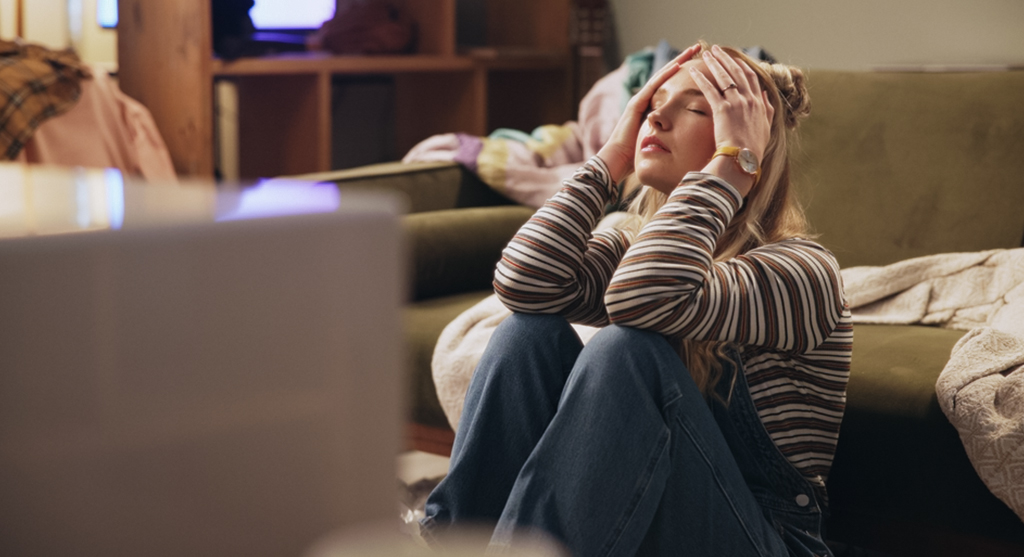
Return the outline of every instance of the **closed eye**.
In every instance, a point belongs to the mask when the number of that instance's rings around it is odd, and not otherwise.
[[[698,109],[687,109],[690,111],[697,114],[705,116],[707,115],[706,112],[703,111]]]

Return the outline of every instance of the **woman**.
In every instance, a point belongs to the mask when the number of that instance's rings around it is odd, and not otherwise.
[[[737,51],[699,43],[662,69],[630,100],[608,143],[525,224],[504,252],[494,277],[497,296],[514,312],[493,335],[472,379],[455,441],[449,475],[428,498],[423,534],[436,540],[452,524],[496,522],[491,544],[509,545],[534,528],[551,534],[577,556],[632,555],[828,555],[822,536],[825,485],[844,408],[853,332],[835,258],[807,238],[803,217],[790,194],[786,134],[807,111],[808,100],[799,69],[758,63]],[[620,181],[632,171],[643,188],[632,208],[640,221],[635,230],[592,231]],[[606,326],[583,348],[568,322]]]

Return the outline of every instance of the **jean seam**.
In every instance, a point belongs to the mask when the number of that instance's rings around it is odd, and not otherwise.
[[[437,547],[438,541],[435,535],[435,529],[437,528],[437,524],[433,517],[427,517],[419,521],[419,529],[421,538],[431,547]]]
[[[610,538],[598,553],[600,555],[609,555],[621,540],[626,527],[635,515],[643,496],[649,491],[655,468],[664,457],[670,436],[670,431],[666,430],[665,434],[659,439],[659,444],[655,451],[657,456],[651,459],[644,471],[643,480],[643,489],[639,490],[626,507],[626,511],[619,523],[614,529]]]
[[[733,500],[730,496],[721,479],[716,468],[712,463],[711,459],[704,450],[702,444],[698,442],[696,437],[687,426],[681,418],[676,418],[678,423],[710,470],[721,493],[727,502],[734,515],[740,524],[751,545],[755,548],[759,555],[764,556],[766,555],[762,548],[755,540],[746,522],[740,514]]]

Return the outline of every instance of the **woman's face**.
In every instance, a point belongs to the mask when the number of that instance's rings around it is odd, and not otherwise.
[[[658,89],[652,98],[649,114],[641,126],[637,140],[634,164],[637,175],[642,183],[669,195],[687,172],[703,169],[715,151],[714,127],[710,106],[688,71],[690,67],[696,67],[714,83],[714,79],[702,60],[692,60],[685,63],[681,69]]]

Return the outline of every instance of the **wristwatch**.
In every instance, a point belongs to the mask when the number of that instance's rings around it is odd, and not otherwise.
[[[752,176],[754,179],[754,186],[758,182],[761,172],[760,164],[756,155],[748,149],[732,146],[725,146],[717,149],[713,155],[712,159],[718,156],[728,156],[734,158],[742,172]]]

